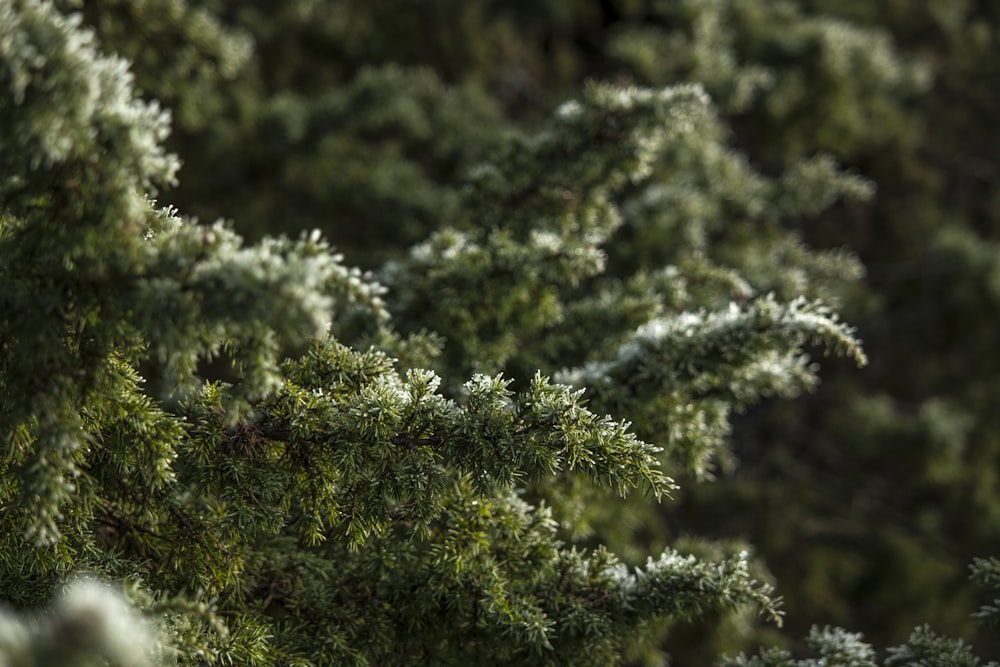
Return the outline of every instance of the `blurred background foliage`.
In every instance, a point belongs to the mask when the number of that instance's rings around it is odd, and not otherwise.
[[[676,144],[654,168],[660,186],[624,196],[622,229],[605,245],[613,277],[682,264],[707,257],[748,277],[756,288],[790,297],[804,291],[837,304],[846,320],[857,325],[872,365],[860,372],[847,362],[825,361],[823,385],[807,398],[758,406],[736,421],[730,455],[715,462],[714,483],[683,483],[677,499],[654,508],[612,503],[590,522],[602,541],[623,555],[645,553],[693,532],[711,538],[744,540],[754,545],[785,599],[788,636],[803,637],[811,624],[834,624],[862,632],[875,645],[899,644],[920,622],[994,650],[968,619],[976,601],[967,573],[971,558],[1000,552],[1000,410],[1000,359],[995,334],[1000,305],[1000,137],[995,121],[1000,103],[1000,5],[986,0],[565,0],[527,1],[189,0],[63,1],[65,7],[80,7],[108,50],[132,59],[138,87],[174,111],[171,146],[185,161],[170,202],[203,219],[230,218],[248,238],[320,227],[352,263],[376,270],[440,228],[476,230],[457,182],[498,149],[504,137],[529,132],[589,79],[655,86],[700,81],[717,104],[719,119],[702,130],[718,138],[711,149]],[[717,649],[736,651],[759,636],[745,623],[742,630],[674,628],[666,646],[680,664],[706,664]],[[835,162],[877,186],[874,197],[850,197],[834,205],[802,196],[804,184]],[[645,315],[640,284],[609,293],[625,317],[630,303]],[[519,373],[545,362],[544,345],[507,359],[507,368]],[[857,178],[841,188],[860,196],[867,186]],[[732,283],[717,292],[724,301],[744,288]],[[706,286],[728,278],[705,271]],[[690,549],[724,548],[697,542]]]

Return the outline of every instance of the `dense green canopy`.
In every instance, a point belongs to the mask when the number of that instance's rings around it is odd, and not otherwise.
[[[998,366],[992,323],[1000,301],[1000,214],[992,80],[1000,68],[1000,15],[973,2],[849,2],[738,0],[576,2],[261,0],[0,0],[0,601],[0,665],[459,665],[480,664],[971,665],[996,647],[987,631],[1000,603],[976,604],[976,588],[1000,598],[1000,540]]]

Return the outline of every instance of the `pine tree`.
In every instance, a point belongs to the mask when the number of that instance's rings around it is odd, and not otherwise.
[[[996,651],[995,633],[968,618],[979,592],[968,580],[968,561],[997,550],[997,428],[992,402],[998,360],[991,331],[997,297],[991,276],[996,266],[997,216],[994,204],[996,147],[991,119],[996,112],[996,98],[987,82],[997,69],[996,9],[987,3],[916,2],[912,3],[817,2],[788,3],[700,3],[702,34],[713,35],[718,59],[771,77],[748,106],[728,114],[755,164],[772,164],[823,149],[878,183],[878,195],[864,204],[834,208],[801,230],[811,246],[851,245],[866,267],[865,285],[843,292],[843,313],[858,326],[874,364],[863,372],[829,367],[818,393],[794,404],[770,403],[736,425],[737,454],[743,465],[731,483],[686,487],[675,521],[698,524],[736,504],[752,504],[757,510],[726,515],[720,534],[748,534],[780,582],[802,582],[779,587],[789,612],[789,630],[802,635],[816,621],[864,630],[869,642],[884,646],[902,643],[915,625],[930,621],[938,631],[974,639],[977,646]],[[687,61],[677,55],[660,59],[642,82],[674,80],[668,64]],[[713,94],[725,97],[726,83],[738,90],[739,72],[715,78]],[[799,87],[794,106],[776,105],[770,95]]]
[[[238,3],[125,0],[101,4],[10,0],[0,11],[0,166],[1,341],[0,590],[12,610],[0,615],[0,655],[11,664],[617,664],[658,644],[666,627],[753,612],[780,622],[779,603],[747,544],[634,538],[682,480],[709,479],[728,465],[731,417],[769,396],[792,397],[816,387],[818,367],[807,356],[817,345],[865,364],[859,341],[830,308],[861,267],[851,253],[810,249],[794,228],[839,201],[867,199],[872,184],[796,147],[813,135],[867,140],[865,124],[796,125],[764,174],[729,143],[729,128],[705,90],[728,112],[743,109],[773,74],[710,58],[669,77],[648,69],[646,85],[576,82],[595,58],[565,35],[642,13],[627,3],[597,11],[569,1],[493,9],[487,2],[448,2],[422,12],[409,3]],[[969,649],[919,629],[885,664],[932,660],[974,665]],[[849,631],[830,629],[811,634],[811,646],[825,659],[873,660],[871,649]],[[843,35],[842,24],[812,23],[784,10],[777,13],[802,33],[790,48]],[[703,57],[725,37],[695,3],[685,3]],[[648,43],[620,31],[607,50],[632,67]],[[431,49],[404,27],[411,18],[446,35]],[[792,87],[770,98],[779,117],[808,96]],[[562,65],[539,75],[540,42],[549,42]],[[776,650],[732,664],[788,664],[791,658]],[[975,577],[995,589],[995,561],[978,561]],[[556,100],[525,72],[534,72],[570,101]],[[235,220],[201,225],[190,214]],[[870,60],[892,59],[885,43]],[[55,595],[48,612],[29,612]]]

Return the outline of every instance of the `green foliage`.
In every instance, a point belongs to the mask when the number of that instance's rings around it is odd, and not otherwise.
[[[644,83],[658,85],[667,81],[690,80],[703,82],[726,113],[750,115],[756,129],[768,132],[757,139],[769,159],[812,154],[815,150],[851,154],[874,142],[883,142],[907,122],[898,103],[899,97],[910,95],[928,86],[928,71],[918,62],[906,61],[896,52],[890,35],[881,27],[866,27],[828,15],[803,11],[801,2],[760,2],[752,0],[715,0],[653,3],[655,21],[625,21],[609,39],[608,52]],[[762,125],[755,115],[768,119]]]
[[[699,476],[706,476],[728,436],[730,410],[740,410],[766,396],[777,395],[792,397],[816,384],[816,368],[800,351],[806,342],[822,343],[852,355],[860,365],[867,361],[848,328],[837,322],[823,306],[800,299],[784,306],[769,295],[741,308],[734,303],[726,311],[689,313],[655,319],[640,327],[610,362],[592,362],[578,369],[568,371],[559,378],[574,385],[592,387],[595,403],[613,412],[633,415],[643,432],[658,434],[671,456],[682,462],[684,469]]]
[[[750,619],[782,620],[766,568],[740,541],[681,538],[668,496],[698,494],[674,482],[712,479],[734,466],[733,417],[772,397],[791,398],[817,389],[816,347],[865,365],[859,339],[834,311],[858,292],[860,258],[823,238],[838,215],[868,211],[873,185],[835,162],[916,137],[905,105],[928,85],[926,64],[900,56],[885,29],[814,12],[806,2],[409,3],[118,0],[106,3],[0,0],[0,448],[0,589],[11,608],[0,615],[0,662],[6,664],[357,665],[422,664],[612,664],[694,660],[714,651],[713,628],[740,628],[735,651],[763,638]],[[921,402],[910,425],[893,397],[877,401],[854,399],[847,431],[861,447],[882,439],[916,440],[936,465],[918,477],[922,490],[962,484],[982,425],[951,395]],[[831,627],[811,632],[802,661],[781,647],[727,661],[732,665],[874,665],[877,653],[859,635]],[[969,269],[970,292],[989,301],[997,296],[995,246],[966,229],[948,228],[932,236],[935,256]],[[979,665],[969,646],[919,627],[883,664]],[[990,465],[982,465],[968,507],[994,513]],[[972,578],[996,597],[996,561],[978,559]],[[953,40],[965,18],[934,7]],[[992,395],[986,370],[973,402],[982,406]],[[711,521],[698,517],[683,528],[718,535]],[[95,580],[127,581],[120,596]],[[995,619],[996,601],[983,605],[979,618]]]
[[[825,628],[821,629],[814,627],[807,638],[807,644],[810,650],[818,654],[819,658],[793,661],[787,652],[773,649],[763,651],[758,655],[748,659],[742,656],[734,660],[725,660],[720,664],[731,667],[821,667],[828,664],[846,667],[876,667],[875,654],[871,646],[861,641],[860,634],[849,633],[837,628]]]
[[[971,579],[990,596],[994,596],[994,600],[982,606],[975,615],[977,619],[994,627],[1000,615],[1000,600],[995,599],[1000,591],[1000,561],[996,558],[978,558],[973,561]]]
[[[5,403],[4,574],[18,604],[39,603],[51,579],[85,567],[132,580],[156,595],[192,594],[191,603],[177,602],[182,620],[162,623],[167,643],[182,663],[206,659],[223,664],[336,663],[351,656],[401,661],[400,644],[416,643],[402,655],[461,662],[468,654],[454,648],[459,637],[475,632],[463,651],[490,651],[496,661],[520,662],[527,655],[605,663],[619,653],[634,628],[654,617],[690,618],[711,609],[755,603],[775,614],[767,589],[751,580],[744,559],[707,563],[668,552],[635,573],[602,549],[582,551],[562,543],[549,513],[516,497],[515,486],[563,471],[579,471],[620,493],[640,485],[658,496],[672,487],[650,446],[621,424],[584,408],[582,394],[538,375],[516,394],[501,375],[476,374],[449,397],[437,392],[441,379],[429,370],[396,371],[394,360],[373,348],[363,353],[327,337],[297,361],[277,362],[284,351],[320,336],[352,302],[371,312],[370,326],[386,326],[380,289],[344,267],[315,233],[299,240],[269,239],[249,248],[225,225],[198,226],[150,203],[153,183],[171,181],[177,162],[160,148],[167,118],[155,106],[134,101],[125,62],[100,56],[87,32],[43,2],[3,6],[7,84],[14,94],[0,117],[19,143],[4,146],[4,278],[15,287],[5,295],[3,389],[18,398]],[[596,244],[615,227],[608,192],[641,177],[669,134],[658,127],[698,91],[618,91],[594,86],[587,95],[595,114],[567,105],[559,132],[534,141],[534,151],[510,155],[516,169],[543,173],[560,164],[569,170],[550,184],[482,177],[474,201],[481,212],[537,200],[501,232],[514,241]],[[574,250],[548,279],[573,284],[601,267],[595,249],[581,265]],[[267,575],[287,577],[288,557],[314,569],[303,591],[284,583],[279,601]],[[233,382],[203,382],[198,362],[224,352],[233,363]],[[563,188],[572,185],[582,194],[578,210],[565,218]],[[587,161],[571,157],[588,149],[594,133],[612,132]],[[149,395],[136,368],[150,367],[162,385]],[[548,256],[518,256],[510,268],[547,265]],[[379,606],[351,616],[334,599]],[[443,603],[454,620],[441,626],[431,601]],[[382,584],[348,596],[349,581]],[[423,621],[402,627],[389,609]],[[479,351],[482,366],[501,365]],[[68,100],[75,115],[58,113]]]
[[[970,647],[959,640],[950,640],[935,634],[926,625],[915,629],[905,644],[887,649],[887,659],[879,663],[871,646],[863,642],[860,635],[829,627],[821,630],[814,627],[807,640],[808,648],[820,657],[794,660],[788,652],[778,649],[762,650],[758,655],[747,657],[742,655],[737,658],[724,660],[720,665],[727,667],[822,667],[826,665],[834,665],[846,667],[875,667],[880,664],[886,667],[974,667],[983,664],[973,653]]]

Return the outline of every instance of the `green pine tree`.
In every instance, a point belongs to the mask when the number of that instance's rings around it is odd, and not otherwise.
[[[791,398],[817,387],[816,347],[866,363],[855,334],[831,310],[854,293],[862,265],[851,252],[810,247],[810,226],[871,198],[873,187],[816,150],[847,160],[902,126],[904,102],[927,82],[923,69],[903,62],[884,33],[778,2],[405,3],[118,0],[106,3],[0,0],[0,328],[0,598],[0,661],[9,664],[373,665],[408,664],[620,664],[694,655],[677,638],[729,627],[733,654],[754,639],[755,616],[781,622],[769,575],[746,543],[686,537],[662,522],[674,496],[731,470],[733,417],[771,396]],[[920,627],[884,664],[977,664],[969,647]],[[826,664],[874,664],[875,654],[859,635],[832,627],[810,633],[809,646]],[[726,664],[793,664],[791,654],[774,648]],[[995,594],[997,562],[979,560],[976,582]],[[700,519],[681,530],[717,537]]]

